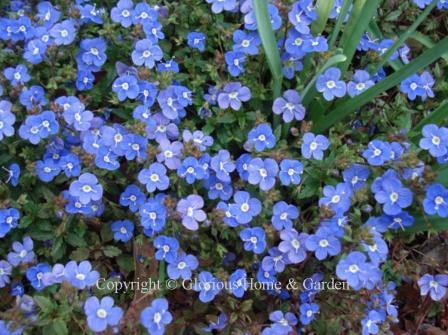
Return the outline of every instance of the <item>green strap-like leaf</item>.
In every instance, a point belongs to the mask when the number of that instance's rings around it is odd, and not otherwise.
[[[342,8],[333,30],[331,33],[328,44],[329,44],[329,49],[332,49],[335,44],[336,41],[343,24],[345,20],[347,14],[350,7],[353,3],[353,0],[344,0]]]
[[[333,7],[334,0],[317,0],[316,5],[317,16],[317,20],[313,22],[312,27],[312,31],[315,35],[320,34],[321,34],[325,27],[329,16]]]
[[[400,83],[411,75],[424,68],[438,59],[443,54],[448,51],[448,38],[445,38],[438,43],[432,48],[426,51],[401,69],[400,71],[395,72],[361,94],[353,98],[343,101],[335,106],[337,107],[324,117],[321,117],[314,125],[313,130],[316,132],[322,132],[329,128],[349,115],[358,108],[372,101],[375,97]]]
[[[413,39],[414,40],[427,47],[428,48],[432,48],[435,44],[431,39],[431,38],[418,32],[414,32],[409,38]],[[448,64],[448,53],[446,53],[441,56]]]
[[[343,50],[343,52],[347,59],[344,63],[340,64],[340,68],[343,74],[346,72],[351,62],[362,36],[365,32],[371,19],[375,14],[380,0],[355,0],[352,11],[348,22],[340,41],[340,46]]]
[[[255,12],[257,23],[257,27],[270,70],[273,78],[273,94],[274,98],[280,96],[283,76],[282,73],[282,65],[276,39],[272,27],[268,10],[268,4],[266,0],[253,0],[253,7]]]
[[[443,124],[448,118],[448,101],[444,101],[437,109],[432,112],[426,117],[417,125],[413,128],[409,136],[416,143],[420,135],[421,131],[424,126],[431,123],[436,124],[440,126],[445,125]]]

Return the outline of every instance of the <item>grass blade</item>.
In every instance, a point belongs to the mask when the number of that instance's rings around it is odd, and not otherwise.
[[[375,14],[380,1],[381,0],[355,0],[352,11],[348,22],[340,41],[340,46],[343,50],[343,52],[347,59],[344,63],[339,65],[343,75],[346,72],[356,51],[356,49],[362,36],[366,30],[371,19]]]
[[[337,20],[334,28],[332,32],[328,43],[329,45],[329,49],[332,49],[335,44],[337,38],[344,22],[349,9],[353,2],[353,0],[344,0],[343,5],[341,9],[341,11]]]
[[[445,38],[435,45],[433,48],[429,49],[405,66],[399,71],[395,72],[361,94],[355,97],[339,103],[333,111],[315,123],[313,130],[318,133],[324,131],[336,123],[342,120],[358,108],[368,103],[377,96],[382,93],[395,86],[408,77],[437,60],[440,56],[448,51],[448,38]]]
[[[273,94],[274,98],[280,96],[283,76],[282,73],[282,65],[276,39],[272,27],[268,11],[268,4],[266,0],[253,0],[253,7],[255,12],[257,23],[257,27],[267,60],[273,79]]]
[[[383,39],[383,37],[382,33],[377,24],[375,21],[371,21],[368,28],[368,32],[370,36],[377,40],[379,40]],[[403,65],[401,61],[397,59],[392,61],[389,60],[387,63],[396,71],[397,71],[403,67]]]
[[[426,18],[437,4],[438,0],[433,0],[433,2],[424,9],[414,22],[400,37],[387,51],[382,57],[379,63],[375,65],[371,73],[375,74],[387,61],[389,61],[393,53],[399,49],[418,27]]]
[[[315,34],[321,34],[323,31],[326,25],[329,16],[333,7],[334,0],[317,0],[316,7],[317,12],[318,16],[316,21],[313,22],[312,27],[312,32]]]
[[[409,38],[410,38],[429,48],[433,47],[435,44],[429,37],[418,32],[414,32]],[[448,64],[448,53],[446,53],[441,56]]]

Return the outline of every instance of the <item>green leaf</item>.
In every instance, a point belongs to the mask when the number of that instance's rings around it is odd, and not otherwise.
[[[335,44],[337,38],[344,22],[349,9],[353,2],[353,0],[344,0],[343,5],[341,9],[341,11],[337,20],[334,28],[330,36],[329,43],[329,49],[332,49]]]
[[[325,27],[332,9],[333,8],[334,0],[317,0],[316,5],[317,16],[317,20],[312,23],[312,32],[315,34],[321,34]]]
[[[434,47],[428,50],[403,67],[400,71],[395,72],[375,85],[356,97],[344,100],[337,104],[335,109],[331,113],[324,115],[320,115],[320,118],[314,124],[313,131],[319,133],[326,130],[349,115],[357,109],[370,102],[380,94],[386,91],[400,83],[411,75],[424,68],[435,61],[444,53],[448,51],[448,38],[445,38],[434,46]]]
[[[114,257],[119,255],[123,252],[119,248],[114,246],[108,245],[103,250],[104,255],[108,257]]]
[[[413,39],[414,40],[427,47],[428,48],[432,48],[435,44],[431,39],[431,38],[418,32],[414,32],[409,38]],[[444,53],[446,54],[441,55],[441,56],[448,64],[448,53]]]
[[[60,335],[64,335],[68,334],[68,331],[66,323],[62,320],[61,319],[57,319],[52,322],[52,327],[55,334]]]
[[[257,27],[267,60],[273,79],[273,94],[274,98],[280,96],[283,76],[282,73],[282,65],[276,39],[274,33],[268,11],[268,4],[266,0],[253,0],[253,6],[257,22]]]
[[[339,66],[343,74],[346,72],[351,62],[362,36],[366,31],[371,19],[375,14],[380,0],[355,0],[350,16],[349,20],[340,41],[340,46],[343,50],[343,52],[346,57],[346,61]]]
[[[389,61],[393,53],[399,49],[404,43],[412,34],[424,20],[428,16],[431,11],[437,4],[438,0],[434,0],[431,4],[424,9],[411,26],[406,29],[406,30],[400,37],[384,54],[381,59],[379,63],[376,64],[371,72],[373,74],[377,73],[380,68],[388,61]]]
[[[436,124],[440,126],[444,123],[444,121],[448,119],[448,101],[446,100],[441,103],[441,104],[436,110],[432,112],[418,123],[412,130],[409,136],[415,143],[418,138],[421,134],[422,128],[426,125],[431,123]]]
[[[47,313],[51,312],[54,308],[55,306],[49,298],[43,296],[37,295],[39,296],[34,296],[34,300],[42,311],[43,313]]]

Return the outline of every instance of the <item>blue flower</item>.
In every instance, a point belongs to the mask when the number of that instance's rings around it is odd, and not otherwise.
[[[422,131],[423,137],[419,143],[420,148],[424,149],[429,151],[430,155],[434,157],[442,157],[448,153],[448,128],[444,127],[438,127],[434,124],[428,124],[423,127]]]
[[[99,272],[92,270],[92,264],[88,261],[83,261],[78,264],[74,261],[71,261],[65,265],[65,274],[66,278],[71,284],[73,286],[79,289],[83,289],[86,287],[90,287],[94,285],[99,278]]]
[[[79,175],[81,171],[81,165],[78,156],[70,153],[61,157],[59,164],[60,167],[64,172],[67,177],[75,177]]]
[[[394,45],[395,41],[391,39],[385,39],[381,41],[377,47],[377,51],[378,51],[380,56],[382,56]],[[393,53],[388,60],[388,61],[391,60],[391,61],[396,60],[399,56],[398,51],[394,51]]]
[[[182,225],[190,230],[197,230],[199,227],[198,222],[202,222],[206,220],[206,214],[202,209],[204,205],[204,202],[201,196],[193,194],[184,199],[181,199],[178,203],[176,208],[177,212],[181,215],[182,219]]]
[[[303,58],[306,53],[305,54],[304,48],[305,40],[312,37],[309,35],[305,35],[301,33],[300,33],[294,29],[290,29],[288,32],[287,37],[285,43],[285,48],[288,53],[290,55],[299,59]]]
[[[389,249],[385,241],[382,239],[380,234],[373,232],[373,237],[368,240],[363,242],[364,251],[368,253],[370,259],[373,264],[378,265],[383,262],[387,259]]]
[[[244,63],[246,60],[245,55],[243,52],[235,51],[229,51],[225,53],[225,59],[227,66],[228,71],[231,75],[235,77],[240,75],[240,74],[244,73]]]
[[[226,315],[227,314],[221,313],[218,317],[216,322],[210,322],[208,326],[201,329],[205,332],[210,333],[214,330],[222,330],[226,327],[228,319]]]
[[[162,202],[155,198],[151,198],[139,208],[139,212],[141,219],[141,225],[145,230],[145,234],[149,236],[155,235],[153,234],[162,230],[166,222],[167,214],[166,208]]]
[[[288,257],[281,251],[280,251],[278,247],[273,247],[275,248],[271,248],[268,252],[270,256],[265,256],[262,260],[262,267],[264,271],[269,271],[273,270],[276,272],[283,272],[286,266],[289,262]]]
[[[426,214],[430,215],[434,215],[436,214],[443,218],[448,217],[448,190],[441,184],[436,183],[429,186],[426,191],[426,196],[423,202],[423,207]]]
[[[445,296],[448,286],[448,275],[444,274],[435,275],[435,276],[429,274],[425,274],[418,280],[418,284],[420,288],[420,292],[422,296],[426,296],[429,293],[432,300],[437,301],[441,300]]]
[[[365,150],[362,155],[367,160],[370,165],[375,166],[380,166],[391,159],[391,148],[389,143],[378,140],[374,140],[368,143],[368,149]]]
[[[116,6],[112,8],[110,16],[113,22],[120,23],[123,27],[127,28],[131,26],[133,22],[133,2],[130,0],[120,0],[116,5]]]
[[[153,21],[144,25],[143,28],[147,38],[151,40],[154,44],[157,44],[159,40],[165,39],[165,35],[162,31],[162,26],[159,22],[155,21]],[[175,72],[174,65],[175,64],[172,64],[168,63],[169,67],[174,66],[170,70],[174,72]],[[160,63],[158,65],[158,70],[159,72],[159,67]],[[167,63],[163,64],[167,66]],[[166,66],[165,69],[167,69]]]
[[[350,207],[351,203],[350,198],[353,192],[349,185],[345,183],[340,183],[335,186],[328,185],[323,188],[323,192],[325,197],[319,200],[319,207],[324,205],[329,207],[335,212],[346,212]]]
[[[185,178],[188,184],[193,184],[196,180],[200,180],[204,178],[205,177],[205,173],[202,167],[199,163],[197,159],[194,157],[188,157],[183,160],[182,165],[178,168],[177,173],[179,177],[184,178]]]
[[[170,263],[174,261],[177,255],[179,248],[179,243],[177,239],[168,236],[160,235],[154,239],[154,246],[157,250],[155,253],[155,258],[160,261],[165,260]]]
[[[40,160],[36,162],[35,169],[36,172],[40,180],[44,181],[45,182],[49,182],[53,180],[61,171],[60,167],[50,158],[48,158],[43,161]]]
[[[233,193],[232,183],[226,183],[222,182],[215,177],[216,176],[212,176],[204,181],[204,186],[207,190],[208,188],[208,195],[209,199],[217,199],[218,197],[222,200],[229,200]]]
[[[234,204],[230,204],[229,209],[230,213],[236,220],[240,224],[246,224],[252,221],[253,217],[259,215],[261,212],[261,202],[255,198],[251,198],[249,193],[244,191],[239,191],[234,194],[233,198],[235,202]]]
[[[311,323],[314,319],[315,315],[319,312],[319,307],[317,304],[313,303],[307,303],[300,305],[300,320],[303,325],[307,325]]]
[[[349,185],[354,191],[358,190],[364,186],[370,174],[370,171],[368,167],[358,164],[353,164],[346,168],[343,172],[343,178],[345,183]]]
[[[8,101],[4,100],[0,100],[0,141],[3,140],[4,136],[9,137],[14,135],[15,131],[13,126],[16,120],[15,116],[11,111],[12,104]]]
[[[182,134],[183,141],[186,143],[190,142],[196,146],[202,151],[205,151],[207,147],[210,147],[213,143],[214,141],[212,137],[204,134],[201,130],[196,130],[193,132],[187,129],[185,129]]]
[[[318,160],[322,160],[324,152],[328,148],[330,143],[326,137],[322,135],[315,136],[312,132],[307,132],[303,137],[303,142],[301,148],[302,154],[305,158],[309,159],[312,157]]]
[[[300,184],[301,180],[301,176],[303,172],[303,164],[297,160],[285,159],[281,161],[280,166],[279,179],[280,177],[281,184],[287,186],[291,184],[296,185]]]
[[[85,173],[79,176],[78,180],[72,182],[69,189],[70,195],[77,197],[82,204],[87,204],[92,201],[96,201],[102,199],[103,190],[102,186],[98,182],[96,176],[90,173]]]
[[[0,209],[0,238],[3,238],[9,231],[17,226],[19,218],[20,218],[20,214],[18,210],[14,208],[7,208],[5,209]]]
[[[237,112],[241,107],[243,102],[249,101],[251,97],[251,92],[249,88],[240,84],[242,83],[236,82],[232,82],[225,85],[223,89],[218,95],[217,100],[220,108],[223,109],[231,108]]]
[[[208,4],[212,4],[211,8],[213,13],[218,14],[222,12],[223,10],[228,11],[232,11],[236,8],[237,8],[239,4],[237,0],[206,0]]]
[[[335,237],[329,229],[325,228],[319,228],[314,235],[310,235],[306,242],[306,248],[311,251],[314,251],[317,259],[320,260],[326,259],[329,255],[334,256],[340,253],[341,249],[341,244],[339,240]]]
[[[406,79],[401,83],[400,88],[402,92],[407,94],[408,98],[411,100],[415,100],[417,96],[419,96],[423,97],[426,93],[423,83],[421,79],[417,74],[413,74],[413,75]]]
[[[256,32],[247,32],[238,29],[234,31],[233,36],[233,43],[234,41],[233,50],[239,52],[250,55],[254,55],[258,54],[258,49],[260,44],[260,40]]]
[[[223,217],[223,222],[227,224],[227,225],[231,227],[235,227],[239,225],[239,224],[234,216],[231,214],[230,209],[230,205],[226,204],[226,203],[222,201],[218,203],[219,204],[215,207],[220,211],[223,212],[224,218]]]
[[[91,122],[93,118],[93,113],[90,111],[82,109],[83,110],[77,110],[74,108],[69,108],[63,112],[63,116],[68,125],[72,125],[76,130],[80,131],[84,131],[88,130],[91,126]]]
[[[282,241],[279,245],[278,248],[281,252],[287,255],[289,262],[293,264],[297,264],[305,260],[306,256],[306,250],[305,246],[309,235],[305,233],[299,233],[294,229],[285,229],[280,232],[280,237]]]
[[[39,20],[43,21],[43,23],[46,27],[50,27],[58,21],[60,17],[60,11],[55,8],[50,2],[46,1],[41,1],[37,6],[37,10],[38,12],[36,16]]]
[[[366,257],[363,253],[356,251],[349,253],[346,258],[340,260],[336,268],[336,273],[339,278],[346,281],[354,290],[359,290],[363,285],[364,281],[366,281],[367,277],[371,275],[369,267],[366,261]]]
[[[83,64],[88,68],[93,71],[97,70],[106,62],[107,58],[105,51],[107,46],[106,41],[102,38],[94,38],[92,39],[85,39],[81,41],[80,46],[80,58]]]
[[[24,50],[23,58],[27,60],[29,63],[33,64],[37,64],[41,63],[44,59],[47,48],[47,45],[39,39],[35,39],[30,41],[26,44],[25,52]]]
[[[381,184],[381,190],[375,193],[375,199],[381,204],[383,204],[383,210],[386,214],[391,215],[395,215],[401,212],[402,209],[408,207],[412,204],[413,196],[412,192],[408,189],[403,187],[401,181],[395,178],[385,178]]]
[[[229,278],[230,287],[229,290],[234,296],[238,298],[242,298],[245,292],[248,288],[247,275],[246,271],[243,269],[238,269],[232,273]]]
[[[303,66],[301,62],[300,63],[300,58],[289,54],[289,53],[285,52],[282,56],[282,62],[283,66],[282,71],[284,77],[288,79],[292,79],[294,78],[295,72],[299,71],[303,69]]]
[[[302,7],[303,2],[297,1],[291,8],[288,14],[288,18],[290,22],[299,33],[304,34],[309,34],[311,30],[310,29],[310,25],[313,20],[313,16],[308,14],[310,13]]]
[[[231,180],[230,173],[234,171],[236,166],[231,159],[230,154],[227,150],[219,150],[218,154],[211,159],[210,166],[212,170],[216,172],[216,177],[220,180],[224,182],[230,182]]]
[[[10,281],[10,277],[12,272],[12,266],[8,262],[4,260],[0,260],[0,288],[2,288],[6,286]]]
[[[104,146],[101,146],[96,154],[95,161],[96,166],[102,169],[105,169],[111,171],[116,170],[120,167],[120,163],[118,161],[118,155],[113,151],[109,148]]]
[[[120,221],[116,221],[112,222],[111,227],[110,225],[111,230],[114,234],[114,240],[126,242],[133,238],[134,226],[132,222],[128,220],[118,220]]]
[[[216,278],[209,272],[205,271],[199,273],[198,278],[199,282],[195,282],[193,289],[197,292],[200,292],[199,296],[199,300],[205,303],[212,301],[215,297],[220,291],[220,281]]]
[[[412,0],[418,7],[422,9],[426,7],[427,5],[431,4],[432,1],[430,0]]]
[[[46,98],[45,97],[45,92],[43,88],[40,86],[34,85],[28,88],[24,88],[20,94],[20,103],[28,109],[32,109],[35,105],[40,107],[46,105],[48,102]]]
[[[155,44],[149,39],[144,39],[137,42],[135,46],[135,50],[132,53],[132,60],[135,65],[144,65],[148,68],[152,69],[155,65],[155,61],[160,61],[163,57],[163,53],[159,46]]]
[[[87,317],[87,324],[90,329],[94,332],[103,332],[109,326],[114,326],[118,325],[123,316],[123,311],[120,307],[114,306],[114,301],[112,297],[106,296],[101,299],[101,302],[96,296],[90,296],[86,301],[84,305],[84,311]]]
[[[176,170],[182,164],[179,157],[183,148],[182,142],[177,141],[171,142],[166,139],[161,139],[159,142],[159,148],[160,152],[157,156],[157,162],[164,162],[166,167],[172,170]]]
[[[138,162],[142,162],[142,161],[146,160],[147,156],[146,152],[147,146],[147,142],[148,142],[146,138],[142,136],[134,134],[125,135],[123,140],[120,144],[120,149],[123,150],[125,156],[127,160],[132,160],[136,158]]]
[[[123,101],[127,98],[134,99],[138,96],[139,92],[139,88],[137,78],[132,75],[124,75],[119,77],[114,81],[112,86],[112,90],[117,93],[119,101]]]
[[[13,163],[7,168],[3,167],[3,168],[8,174],[7,178],[5,181],[6,184],[10,183],[11,185],[15,187],[18,185],[21,171],[19,165],[15,163]]]
[[[248,169],[249,175],[248,182],[253,185],[259,185],[261,190],[266,191],[272,188],[275,184],[277,174],[279,169],[278,165],[275,160],[267,157],[264,161],[260,158],[255,158],[250,161]]]
[[[379,224],[383,224],[386,225],[386,229],[388,228],[396,230],[399,229],[405,230],[404,229],[413,225],[414,221],[414,217],[405,211],[401,211],[401,212],[395,215],[383,215],[379,217]],[[381,230],[377,225],[376,230],[380,232],[381,232],[382,228]]]
[[[135,25],[138,24],[142,24],[142,26],[144,26],[153,22],[157,20],[158,15],[156,10],[146,3],[142,2],[139,2],[134,9],[133,14],[133,22]]]
[[[290,205],[283,201],[280,201],[273,205],[273,215],[271,219],[271,222],[275,228],[275,229],[279,230],[286,229],[291,229],[293,226],[293,220],[298,219],[299,212],[296,206]]]
[[[330,101],[337,97],[342,97],[346,94],[347,88],[345,82],[340,80],[341,72],[338,68],[333,67],[328,69],[321,75],[317,78],[316,83],[316,87],[319,92],[323,93],[325,100]]]
[[[148,169],[142,169],[138,175],[138,179],[141,183],[145,185],[148,192],[153,192],[157,189],[162,191],[168,189],[169,185],[169,179],[166,174],[167,170],[163,164],[155,162],[150,165]]]
[[[42,281],[42,279],[44,275],[44,273],[51,272],[51,268],[48,264],[42,263],[40,263],[36,265],[27,269],[26,276],[27,278],[30,282],[33,287],[34,288],[39,291],[43,290],[45,286],[44,285]]]
[[[272,149],[276,143],[276,139],[272,131],[271,127],[267,124],[263,123],[254,128],[250,131],[248,135],[248,139],[247,143],[251,146],[254,147],[256,152],[260,152],[266,149]]]
[[[151,335],[163,335],[165,331],[165,326],[172,322],[172,314],[168,310],[168,301],[164,298],[158,298],[153,300],[150,306],[145,308],[141,313],[140,318],[141,323],[147,330]]]
[[[307,53],[316,52],[324,52],[328,50],[328,43],[326,38],[322,36],[316,36],[305,40],[303,44],[303,51]]]
[[[187,41],[188,45],[192,48],[197,49],[202,52],[205,51],[205,45],[206,35],[200,32],[189,32],[187,36]]]
[[[58,45],[68,45],[72,43],[75,38],[76,32],[76,30],[74,26],[73,20],[69,19],[68,19],[56,24],[51,28],[49,32],[51,37],[53,38],[55,44]]]
[[[272,327],[273,334],[287,334],[293,330],[291,326],[292,326],[296,325],[298,320],[294,314],[290,312],[283,314],[283,312],[278,310],[279,311],[274,311],[269,314],[269,319],[273,322]]]
[[[170,279],[177,279],[181,278],[185,280],[190,279],[192,274],[193,270],[197,269],[199,263],[196,257],[192,255],[187,255],[183,252],[178,252],[175,258],[170,261],[167,268],[167,273]]]
[[[363,70],[356,70],[354,75],[351,82],[350,80],[347,86],[348,94],[352,97],[358,95],[369,88],[374,85],[374,81],[370,79],[370,76],[368,72]]]
[[[294,90],[288,90],[283,93],[283,96],[276,99],[273,104],[273,112],[278,115],[282,115],[284,122],[290,123],[294,118],[299,121],[303,120],[305,115],[305,109],[301,103],[301,98],[299,94]]]
[[[258,227],[252,228],[246,228],[241,231],[239,235],[241,239],[244,243],[244,249],[247,251],[252,251],[257,254],[261,254],[266,247],[265,232],[262,228]]]
[[[56,119],[55,114],[51,111],[45,111],[40,114],[28,116],[23,124],[19,127],[19,134],[21,138],[29,140],[33,144],[38,144],[40,140],[48,137],[57,133],[59,129],[59,125]]]
[[[30,80],[31,78],[25,65],[21,64],[20,64],[15,67],[16,68],[10,67],[4,69],[3,73],[5,77],[9,80],[12,86],[18,86],[19,84],[22,85]]]
[[[132,212],[136,212],[143,203],[145,203],[146,198],[143,192],[135,185],[131,184],[131,185],[127,186],[124,192],[121,194],[119,202],[121,206],[128,206],[131,211]]]

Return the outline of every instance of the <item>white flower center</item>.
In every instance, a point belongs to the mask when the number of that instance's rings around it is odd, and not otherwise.
[[[105,309],[101,308],[97,310],[97,313],[96,313],[99,318],[103,319],[107,317],[107,313]]]

